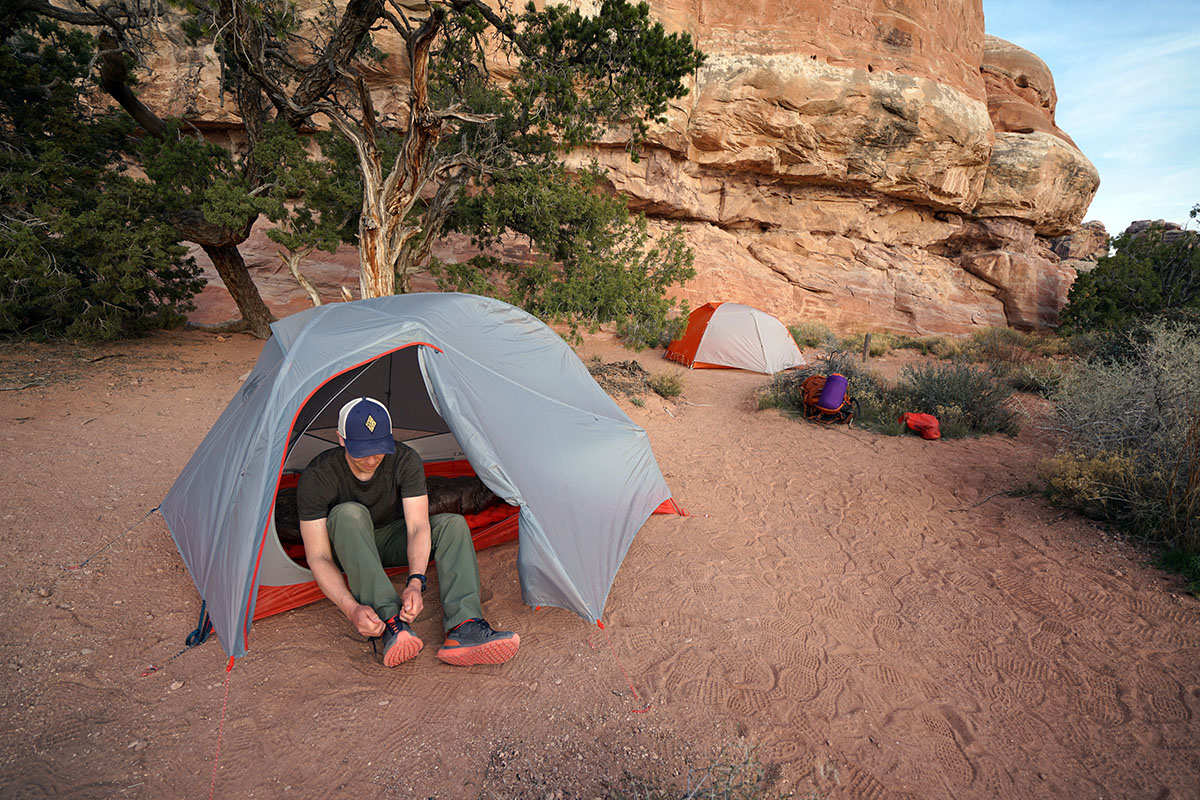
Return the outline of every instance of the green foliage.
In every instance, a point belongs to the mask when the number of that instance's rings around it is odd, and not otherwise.
[[[546,319],[568,324],[574,336],[580,327],[615,322],[619,336],[634,348],[664,344],[682,333],[688,309],[665,296],[668,290],[694,277],[693,257],[679,228],[652,241],[644,218],[628,214],[623,199],[604,192],[605,176],[596,166],[568,175],[560,159],[563,149],[598,139],[605,130],[628,125],[633,156],[650,122],[661,120],[670,100],[687,94],[682,81],[704,60],[686,34],[669,34],[650,18],[648,5],[605,0],[594,15],[551,3],[539,11],[531,2],[522,13],[508,17],[504,44],[517,58],[517,73],[503,92],[485,67],[477,39],[489,22],[473,7],[447,18],[445,39],[432,60],[431,93],[441,105],[460,104],[486,122],[456,127],[457,137],[445,137],[439,153],[466,152],[476,166],[470,186],[447,217],[446,228],[470,235],[482,254],[460,265],[433,264],[440,286],[500,297]],[[533,250],[532,264],[499,258],[501,238],[513,234],[520,236]]]
[[[656,346],[677,336],[686,322],[687,310],[665,295],[668,288],[694,277],[693,254],[687,247],[680,228],[652,241],[645,217],[630,215],[622,201],[594,190],[595,174],[572,177],[563,170],[549,168],[512,170],[492,190],[460,202],[461,222],[476,232],[476,242],[483,246],[496,244],[507,229],[521,232],[534,244],[537,261],[528,265],[506,262],[492,256],[479,256],[463,264],[436,264],[435,273],[441,287],[496,296],[542,317],[567,324],[576,335],[580,327],[616,322],[618,335],[633,347]]]
[[[1017,432],[1016,417],[1009,405],[1010,389],[993,370],[974,367],[965,363],[908,365],[904,368],[897,383],[888,383],[872,370],[864,367],[857,357],[849,353],[835,351],[804,367],[776,374],[759,400],[759,408],[778,408],[799,415],[804,414],[800,387],[810,375],[838,373],[848,377],[848,394],[859,402],[859,411],[854,421],[863,427],[896,436],[908,430],[897,421],[904,412],[930,413],[938,417],[942,437],[951,438],[1000,432],[1012,435]]]
[[[651,376],[648,382],[651,389],[664,398],[671,399],[678,397],[682,394],[683,386],[683,381],[680,374],[661,373]]]
[[[1011,389],[997,369],[977,367],[963,363],[933,363],[904,366],[896,390],[910,411],[929,413],[939,418],[941,434],[950,438],[999,432],[1014,436],[1018,430],[1016,416],[1009,403]]]
[[[0,19],[0,211],[0,332],[29,337],[62,336],[81,339],[109,339],[180,323],[193,295],[203,287],[194,263],[188,258],[175,229],[162,221],[166,200],[154,185],[131,177],[124,168],[134,156],[133,126],[127,120],[92,110],[83,98],[94,41],[84,32],[64,29],[49,20],[18,14]]]
[[[1053,497],[1095,518],[1111,522],[1131,532],[1192,554],[1200,553],[1200,325],[1154,321],[1130,338],[1123,355],[1094,357],[1068,374],[1052,397],[1057,412],[1052,428],[1062,438],[1064,453],[1043,468]]]
[[[310,153],[308,143],[289,126],[276,122],[269,126],[254,147],[254,159],[257,166],[273,175],[273,180],[260,195],[259,208],[277,227],[267,231],[268,237],[291,252],[305,252],[315,248],[333,254],[342,242],[353,244],[357,242],[357,222],[362,206],[362,182],[353,164],[354,154],[347,140],[327,132],[319,133],[313,141],[321,155]],[[384,148],[385,157],[399,148],[394,134],[383,133],[389,146]]]
[[[1100,258],[1095,269],[1078,276],[1070,290],[1067,304],[1062,313],[1062,328],[1071,333],[1126,328],[1139,320],[1171,309],[1200,308],[1200,238],[1190,231],[1167,241],[1160,227],[1135,234],[1123,234],[1113,240],[1114,254]]]
[[[593,15],[563,4],[548,4],[540,11],[531,0],[513,26],[520,31],[520,65],[510,90],[516,104],[522,108],[535,129],[569,146],[595,141],[602,130],[617,119],[630,126],[632,149],[643,139],[651,122],[665,122],[668,100],[686,95],[683,79],[697,70],[704,60],[687,34],[667,34],[661,23],[651,20],[648,3],[630,4],[622,0],[604,0]]]
[[[788,326],[788,330],[798,347],[802,349],[809,349],[829,345],[835,341],[835,337],[829,327],[822,323],[816,322],[802,322],[796,325]]]
[[[166,214],[176,217],[199,212],[207,225],[229,231],[230,235],[244,239],[254,219],[264,206],[263,201],[251,193],[251,187],[242,166],[225,147],[207,141],[197,134],[182,131],[180,121],[169,123],[167,136],[161,138],[149,137],[141,144],[142,168],[164,198]]]
[[[1155,560],[1154,564],[1162,569],[1183,575],[1188,584],[1189,591],[1196,595],[1200,596],[1200,553],[1179,549],[1167,549]]]

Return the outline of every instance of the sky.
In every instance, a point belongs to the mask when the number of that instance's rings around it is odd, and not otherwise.
[[[986,31],[1036,54],[1052,69],[1058,100],[1056,121],[1098,169],[1102,183],[1084,219],[1102,221],[1110,235],[1119,234],[1132,220],[1161,219],[1198,228],[1200,221],[1189,219],[1189,211],[1200,202],[1200,10],[1198,0],[983,0]]]

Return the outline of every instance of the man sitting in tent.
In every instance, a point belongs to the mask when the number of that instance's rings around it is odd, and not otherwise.
[[[306,560],[322,592],[335,604],[362,635],[382,638],[384,664],[390,668],[416,656],[424,645],[409,625],[423,609],[424,574],[432,554],[437,564],[446,638],[436,657],[453,665],[497,664],[511,659],[520,647],[517,633],[494,631],[482,617],[479,571],[469,529],[461,514],[438,514],[430,518],[422,458],[412,449],[394,441],[389,410],[376,399],[358,398],[341,407],[338,428],[340,446],[318,454],[300,476],[296,495]],[[398,595],[384,567],[408,565],[407,583]],[[350,587],[342,579],[341,570],[345,571]]]

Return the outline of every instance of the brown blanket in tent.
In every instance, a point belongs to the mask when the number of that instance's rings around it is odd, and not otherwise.
[[[476,514],[502,501],[475,476],[455,477],[444,477],[430,476],[426,478],[429,501],[429,511],[431,515],[441,513],[455,513],[465,515]]]
[[[450,478],[431,476],[427,478],[430,515],[441,513],[475,514],[491,506],[501,502],[500,498],[490,491],[478,477],[471,476]],[[275,506],[275,525],[279,540],[284,545],[302,543],[300,530],[295,487],[287,487],[279,490]]]

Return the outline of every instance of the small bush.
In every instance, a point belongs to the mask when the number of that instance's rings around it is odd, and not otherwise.
[[[648,381],[649,386],[654,392],[663,397],[668,399],[672,399],[681,395],[683,388],[683,382],[682,377],[678,374],[659,373],[651,377]]]
[[[834,342],[836,338],[828,326],[818,322],[804,322],[788,327],[788,331],[800,349],[809,349],[826,346]]]
[[[795,415],[803,415],[800,387],[810,375],[838,373],[848,377],[849,395],[858,401],[859,409],[855,422],[863,427],[890,435],[900,435],[908,430],[897,419],[905,412],[922,412],[937,415],[943,436],[949,438],[995,432],[1016,433],[1017,427],[1015,415],[1006,403],[1012,391],[990,371],[964,364],[935,364],[905,367],[897,384],[889,384],[850,353],[835,351],[800,369],[786,371],[775,376],[759,398],[759,409],[776,408]]]
[[[947,340],[943,337],[938,336],[926,337],[912,337],[904,335],[893,335],[893,349],[910,349],[918,351],[923,355],[936,354],[946,349],[948,345]]]
[[[1064,452],[1045,469],[1052,495],[1065,505],[1186,554],[1200,553],[1200,326],[1156,321],[1127,334],[1124,342],[1102,350],[1067,375],[1052,396],[1057,411],[1054,420],[1046,426],[1060,436]]]
[[[1054,393],[1065,378],[1066,370],[1063,365],[1055,361],[1044,360],[1020,365],[1010,370],[1007,375],[1008,382],[1015,390],[1032,393],[1044,397],[1049,397]]]
[[[1126,456],[1103,452],[1093,456],[1065,451],[1042,465],[1040,471],[1051,497],[1064,502],[1089,518],[1113,521],[1127,521],[1138,484],[1134,462]]]
[[[996,364],[1022,364],[1030,362],[1035,356],[1031,349],[1032,340],[1028,335],[1014,329],[1003,327],[995,327],[974,333],[964,346],[961,353],[962,357],[973,362]]]
[[[984,434],[998,432],[1015,435],[1018,429],[1015,413],[1009,403],[1012,391],[995,369],[979,368],[963,363],[935,363],[905,366],[897,389],[901,398],[912,406],[906,410],[933,414],[938,417],[942,434],[949,437]]]
[[[892,341],[890,335],[885,332],[872,332],[868,352],[868,357],[878,357],[884,355],[892,349]],[[852,353],[861,354],[864,346],[866,333],[859,333],[840,339],[837,343],[838,349]]]

